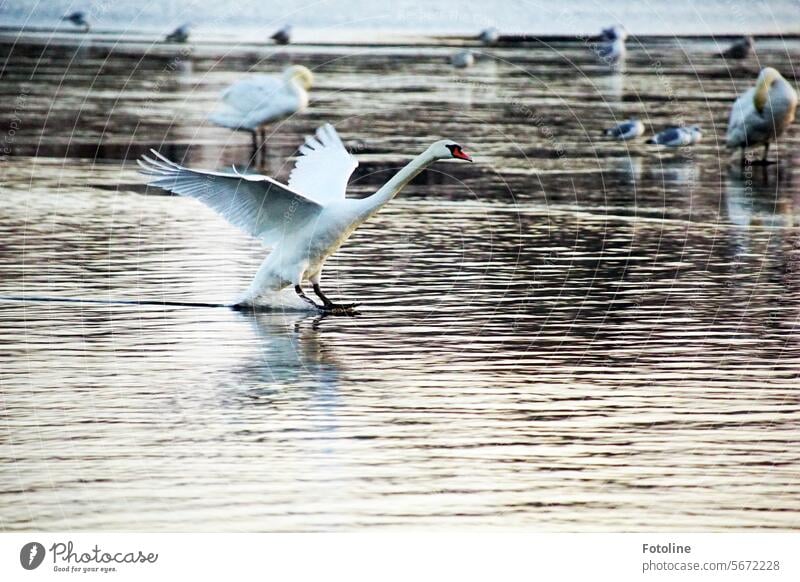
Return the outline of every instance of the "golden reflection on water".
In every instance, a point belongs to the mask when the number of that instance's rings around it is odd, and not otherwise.
[[[252,67],[271,71],[276,65],[235,51],[220,65],[211,47],[199,47],[189,66],[167,72],[168,56],[108,56],[95,47],[62,54],[21,45],[10,58],[2,93],[11,97],[24,86],[28,99],[13,156],[3,162],[0,269],[0,386],[3,408],[0,433],[2,529],[279,530],[352,529],[362,527],[524,527],[549,530],[795,528],[800,501],[797,445],[800,288],[796,128],[780,144],[780,164],[762,171],[730,168],[715,139],[735,91],[751,81],[747,69],[728,76],[695,44],[680,54],[653,45],[648,56],[633,50],[624,74],[605,74],[574,45],[562,46],[566,61],[541,47],[497,49],[495,59],[453,75],[441,50],[393,59],[392,49],[327,55],[297,48],[296,60],[313,66],[320,81],[309,113],[275,128],[265,169],[283,176],[299,137],[324,120],[334,121],[361,157],[354,194],[367,194],[435,136],[457,137],[480,156],[475,166],[438,165],[353,236],[325,271],[330,294],[364,302],[361,317],[341,318],[304,313],[243,314],[219,308],[119,304],[125,300],[225,303],[247,284],[264,251],[191,200],[147,194],[129,159],[151,147],[190,164],[221,167],[246,160],[248,138],[205,125],[203,119],[223,85]],[[691,152],[657,152],[641,144],[601,144],[600,129],[616,119],[646,112],[656,128],[680,114],[701,123],[711,136]],[[684,100],[665,103],[648,58],[660,58]],[[799,47],[792,41],[762,57],[787,74]],[[80,298],[108,303],[1,300],[19,295]]]

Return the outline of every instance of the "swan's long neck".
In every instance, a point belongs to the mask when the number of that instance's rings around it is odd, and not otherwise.
[[[428,149],[416,157],[396,174],[383,186],[374,194],[365,199],[361,200],[361,215],[364,220],[375,213],[382,207],[390,201],[415,177],[424,169],[437,159]]]

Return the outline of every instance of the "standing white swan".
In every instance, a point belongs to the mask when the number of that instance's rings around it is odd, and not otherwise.
[[[257,135],[264,125],[290,116],[303,111],[308,105],[309,100],[308,91],[312,86],[314,78],[310,70],[304,66],[296,65],[285,68],[282,77],[270,75],[254,75],[236,82],[227,88],[222,94],[222,102],[208,118],[212,123],[235,130],[251,132],[254,153],[263,142],[263,136]]]
[[[770,142],[775,139],[794,121],[798,100],[797,92],[774,68],[766,67],[760,73],[755,87],[751,88],[736,99],[731,110],[726,137],[727,148],[741,148],[741,164],[745,163],[745,148],[764,144],[764,154],[760,164],[768,164],[767,158]]]
[[[334,128],[328,123],[318,129],[315,136],[305,140],[287,186],[266,176],[187,169],[151,150],[157,159],[144,156],[138,162],[144,174],[155,177],[149,185],[200,200],[235,225],[273,249],[263,262],[248,289],[235,306],[240,309],[252,308],[260,295],[267,291],[277,291],[292,285],[299,296],[315,307],[328,311],[349,312],[355,305],[336,304],[324,295],[320,287],[321,274],[325,262],[349,237],[357,227],[377,212],[426,167],[439,160],[452,158],[473,161],[457,143],[447,140],[437,141],[410,162],[373,195],[363,199],[349,199],[345,197],[348,179],[359,163],[345,148]],[[321,306],[305,295],[301,285],[306,280],[311,281],[315,293],[323,301]]]

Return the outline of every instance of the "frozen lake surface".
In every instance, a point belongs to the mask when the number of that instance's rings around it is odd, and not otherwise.
[[[313,531],[370,528],[518,528],[577,531],[794,529],[800,508],[800,158],[796,125],[773,152],[778,166],[740,170],[722,144],[730,102],[769,63],[794,83],[799,41],[759,40],[758,58],[727,68],[713,39],[632,41],[625,74],[608,73],[579,42],[535,42],[483,50],[476,67],[455,74],[445,62],[456,40],[409,46],[226,47],[208,41],[188,51],[136,38],[60,36],[7,41],[1,45],[3,135],[12,138],[0,181],[0,297],[69,297],[78,302],[0,300],[0,528],[7,530]],[[210,126],[204,119],[224,86],[249,71],[273,72],[291,62],[310,66],[317,77],[309,112],[273,128],[264,171],[286,177],[295,146],[318,125],[331,120],[362,161],[353,179],[353,195],[368,195],[414,154],[442,135],[457,140],[477,158],[475,165],[436,164],[370,222],[329,263],[324,277],[331,295],[363,302],[361,315],[350,318],[295,312],[252,315],[216,308],[122,304],[119,300],[226,303],[247,285],[265,251],[194,201],[146,190],[132,160],[152,146],[189,165],[218,168],[247,161],[249,137]],[[705,140],[692,150],[661,152],[641,142],[621,144],[601,140],[601,129],[635,114],[656,130],[676,121],[703,125]]]

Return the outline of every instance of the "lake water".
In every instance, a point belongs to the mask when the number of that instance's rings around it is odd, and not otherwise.
[[[579,42],[541,42],[484,50],[475,68],[454,74],[445,61],[454,43],[432,40],[424,46],[228,47],[203,42],[184,55],[179,48],[89,36],[79,42],[41,37],[3,44],[2,129],[12,155],[1,161],[0,237],[0,528],[7,530],[305,531],[374,528],[519,528],[562,531],[796,529],[800,507],[800,159],[796,126],[771,153],[778,165],[741,170],[721,144],[731,100],[752,83],[760,64],[771,64],[793,80],[800,40],[758,41],[758,59],[727,68],[713,40],[632,40],[625,74],[605,71]],[[250,139],[204,122],[222,87],[249,71],[275,71],[291,61],[313,67],[318,80],[309,112],[274,127],[263,171],[285,178],[294,148],[315,126],[331,120],[362,161],[353,178],[353,196],[367,195],[434,139],[448,135],[474,154],[477,164],[436,164],[365,226],[329,261],[323,281],[332,296],[363,302],[357,317],[323,317],[303,310],[245,315],[222,307],[190,307],[157,302],[226,304],[248,284],[265,251],[194,201],[147,191],[132,161],[151,146],[194,167],[219,167],[246,162]],[[704,141],[694,149],[664,152],[640,143],[603,142],[600,129],[633,114],[657,130],[677,120],[704,126]]]

